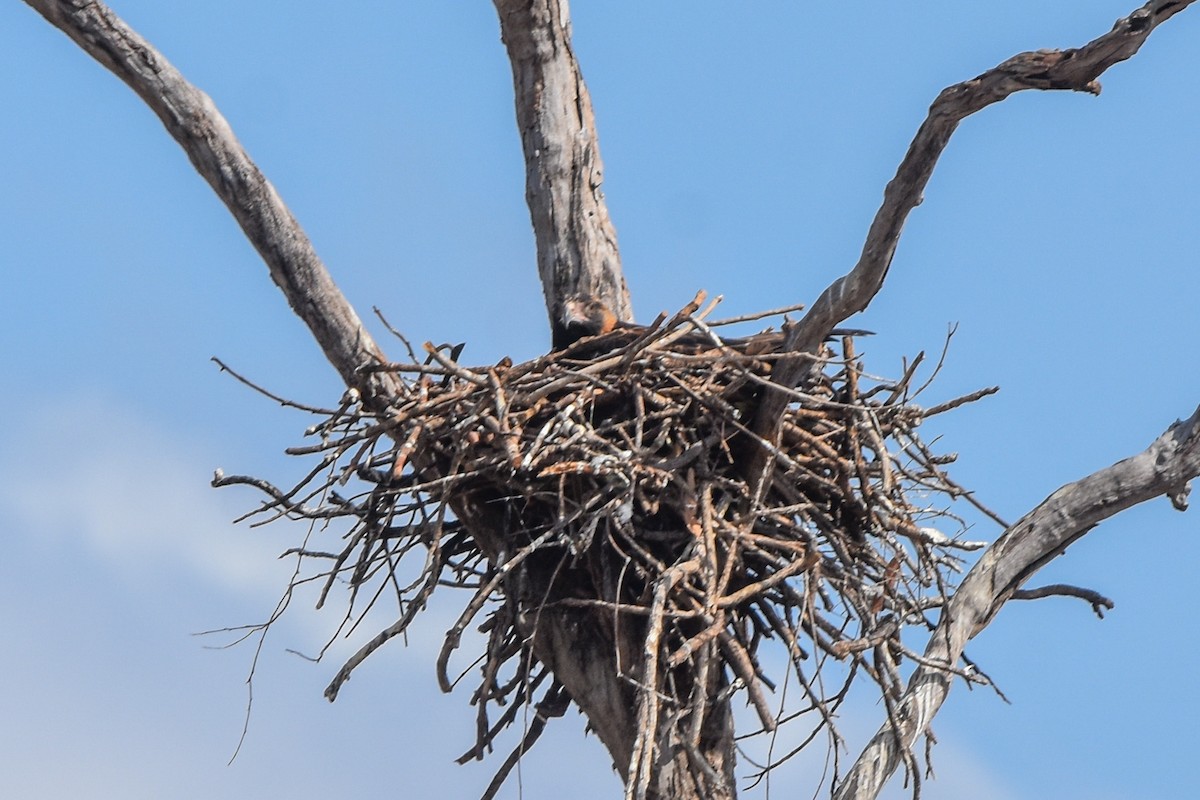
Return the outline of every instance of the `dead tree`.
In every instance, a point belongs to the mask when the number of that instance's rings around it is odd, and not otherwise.
[[[257,513],[341,524],[338,548],[296,547],[327,593],[344,581],[360,611],[389,585],[397,601],[398,618],[344,665],[326,691],[331,701],[358,664],[408,627],[438,586],[458,586],[469,596],[437,663],[444,689],[452,685],[449,662],[470,625],[487,635],[476,691],[477,741],[462,759],[482,758],[525,706],[533,719],[484,796],[491,796],[550,720],[576,703],[608,750],[631,798],[734,797],[735,744],[731,697],[745,695],[765,732],[786,721],[765,699],[777,679],[763,668],[763,648],[779,646],[805,698],[794,714],[837,747],[836,712],[852,682],[876,686],[887,714],[878,734],[833,789],[837,798],[872,798],[901,764],[917,778],[913,752],[955,679],[987,683],[962,651],[1010,598],[1049,593],[1076,594],[1101,607],[1106,599],[1072,587],[1023,588],[1035,572],[1104,519],[1151,496],[1166,495],[1182,511],[1190,480],[1200,472],[1200,411],[1171,427],[1144,452],[1059,489],[987,547],[959,584],[953,583],[964,553],[984,546],[963,539],[953,517],[915,496],[968,497],[916,433],[921,421],[983,396],[989,389],[931,407],[917,406],[916,362],[892,381],[868,378],[850,334],[827,341],[838,323],[867,307],[882,285],[908,213],[918,204],[939,156],[962,118],[1025,88],[1099,92],[1098,75],[1136,52],[1155,28],[1191,3],[1153,0],[1080,49],[1023,53],[938,95],[888,188],[855,267],[821,293],[806,314],[774,335],[729,338],[703,293],[673,316],[580,338],[572,334],[563,309],[576,294],[603,303],[625,323],[633,319],[615,236],[600,189],[603,173],[591,104],[572,47],[564,0],[494,0],[510,60],[540,275],[556,350],[528,363],[466,366],[450,351],[427,344],[420,354],[396,332],[407,358],[390,361],[340,292],[298,224],[210,101],[102,3],[83,0],[25,0],[143,97],[234,215],[348,389],[309,430],[315,441],[288,451],[317,460],[306,480],[286,491],[258,478],[217,475],[214,485],[250,484],[268,497]],[[829,691],[813,679],[843,663],[843,683]],[[416,579],[402,586],[398,564],[420,560]]]

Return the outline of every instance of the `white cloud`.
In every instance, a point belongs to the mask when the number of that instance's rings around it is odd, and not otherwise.
[[[86,548],[120,570],[140,570],[165,563],[189,569],[199,576],[234,590],[277,584],[287,568],[277,562],[278,546],[242,527],[229,524],[246,497],[223,497],[209,486],[212,456],[180,437],[155,429],[107,400],[88,398],[50,408],[15,433],[9,447],[0,455],[0,500],[16,521],[14,534]]]
[[[0,453],[0,506],[13,522],[11,535],[22,536],[40,548],[73,548],[130,582],[151,583],[154,575],[172,577],[188,575],[213,586],[214,594],[235,594],[255,608],[253,622],[266,618],[293,575],[295,559],[278,557],[284,550],[300,543],[306,531],[303,523],[280,520],[258,529],[230,523],[261,500],[250,490],[211,488],[212,471],[220,456],[182,435],[159,429],[104,398],[90,397],[46,409],[43,415],[15,433],[9,447]],[[283,619],[292,629],[299,625],[300,639],[287,637],[285,645],[314,655],[343,620],[347,594],[336,586],[322,612],[313,610],[320,582],[301,588]],[[407,636],[408,656],[437,654],[445,630],[452,624],[469,595],[444,589]],[[336,664],[395,619],[396,607],[385,595],[357,627],[349,641],[336,642],[325,661]],[[466,636],[460,656],[469,662],[474,654],[472,636]],[[214,620],[215,626],[247,622],[241,620]]]

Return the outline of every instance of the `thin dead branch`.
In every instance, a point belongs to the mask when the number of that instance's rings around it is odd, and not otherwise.
[[[837,279],[825,289],[801,320],[788,330],[785,352],[813,353],[834,326],[866,308],[882,286],[909,213],[919,204],[937,162],[961,120],[1022,90],[1065,90],[1099,94],[1098,77],[1111,66],[1134,56],[1156,27],[1190,5],[1194,0],[1153,0],[1116,23],[1110,32],[1077,49],[1032,51],[1019,54],[974,78],[949,87],[937,96],[884,195],[884,200],[869,229],[859,261],[847,274]],[[775,441],[786,399],[781,391],[768,392],[758,410],[753,428],[763,439]],[[794,387],[811,368],[811,360],[799,356],[781,361],[773,375],[773,382],[784,388]],[[755,478],[771,463],[760,453],[749,466],[748,475]]]
[[[360,366],[387,360],[329,274],[304,231],[271,184],[247,154],[210,97],[193,85],[156,49],[99,0],[26,0],[27,4],[135,91],[157,116],[228,209],[269,268],[272,280],[280,287],[294,312],[307,324],[327,358],[347,385],[362,391],[365,402],[373,403],[377,397],[396,394],[391,376],[360,373]]]
[[[1112,610],[1115,606],[1114,601],[1107,597],[1091,589],[1063,584],[1053,584],[1033,589],[1023,589],[1012,592],[1011,599],[1017,600],[1029,600],[1040,599],[1053,596],[1063,596],[1079,598],[1089,603],[1098,617],[1103,619],[1105,610]]]

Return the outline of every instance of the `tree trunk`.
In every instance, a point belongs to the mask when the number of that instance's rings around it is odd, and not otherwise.
[[[632,307],[620,263],[615,233],[601,190],[603,168],[591,101],[571,45],[569,12],[566,0],[495,0],[503,38],[513,69],[516,114],[526,165],[526,194],[536,239],[538,268],[556,347],[561,345],[564,333],[559,319],[562,299],[574,294],[585,294],[602,299],[622,320],[632,320]]]

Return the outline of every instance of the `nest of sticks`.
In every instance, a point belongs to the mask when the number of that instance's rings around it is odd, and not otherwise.
[[[317,442],[287,452],[320,458],[314,469],[289,492],[255,478],[218,475],[214,485],[251,484],[268,494],[262,506],[246,516],[265,521],[283,516],[321,522],[294,554],[310,567],[295,582],[321,582],[319,607],[336,585],[350,587],[349,627],[387,592],[398,600],[398,619],[364,645],[342,668],[325,693],[332,700],[355,667],[385,642],[405,632],[438,587],[465,587],[471,596],[447,635],[437,670],[447,692],[461,677],[449,673],[450,657],[472,625],[484,633],[483,651],[464,675],[479,665],[477,741],[461,760],[481,758],[525,704],[536,705],[536,720],[497,777],[496,787],[548,718],[564,712],[571,699],[533,652],[530,612],[546,604],[595,609],[599,615],[627,620],[642,644],[640,663],[624,663],[643,731],[670,714],[699,721],[715,698],[695,687],[744,692],[764,730],[774,730],[783,716],[767,699],[780,677],[764,667],[766,647],[773,643],[804,691],[803,711],[837,743],[834,714],[856,677],[877,685],[887,708],[902,689],[900,662],[921,659],[901,638],[909,630],[928,632],[950,591],[962,552],[982,545],[960,539],[965,527],[948,509],[952,500],[968,495],[942,469],[953,458],[933,455],[915,432],[922,420],[988,393],[990,389],[925,410],[913,403],[918,356],[896,381],[872,378],[863,371],[850,336],[826,346],[807,383],[793,391],[778,448],[756,438],[747,425],[779,353],[757,352],[719,336],[722,325],[752,318],[706,323],[696,301],[673,317],[611,340],[596,337],[526,363],[473,368],[457,363],[457,349],[427,347],[422,359],[407,345],[411,363],[375,366],[397,374],[406,394],[383,411],[366,411],[350,391],[338,409],[306,409],[323,417],[307,431]],[[771,449],[775,465],[766,484],[743,475],[747,451],[755,446]],[[846,667],[834,687],[816,679],[831,658]],[[316,546],[321,534],[342,536],[334,548]],[[653,756],[654,737],[647,737],[635,758]]]

